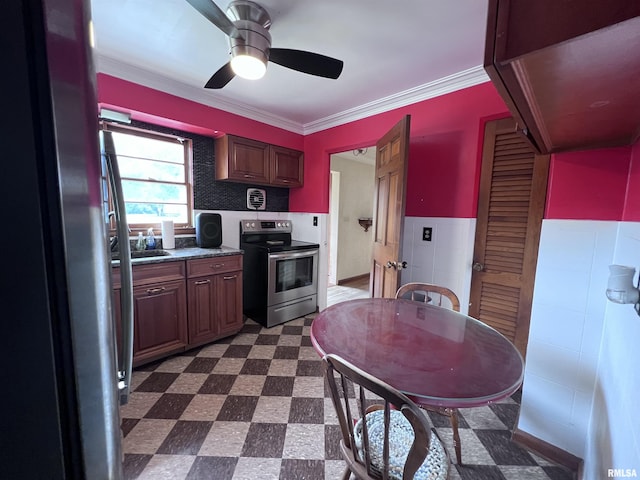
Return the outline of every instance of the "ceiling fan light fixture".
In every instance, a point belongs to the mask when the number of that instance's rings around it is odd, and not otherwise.
[[[229,3],[226,15],[213,0],[185,0],[209,21],[228,36],[231,60],[217,70],[207,82],[204,88],[215,89],[224,88],[236,75],[248,79],[260,79],[266,74],[267,62],[272,62],[287,68],[311,75],[333,79],[337,79],[343,70],[343,61],[308,51],[283,48],[271,48],[271,35],[269,31],[272,22],[267,11],[258,4],[250,0],[233,0]]]
[[[247,79],[254,80],[262,78],[266,72],[266,61],[251,55],[245,54],[241,54],[233,57],[231,61],[231,67],[234,73],[240,77]]]

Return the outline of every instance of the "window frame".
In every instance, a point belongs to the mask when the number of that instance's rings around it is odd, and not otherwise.
[[[174,223],[174,228],[177,234],[187,234],[196,233],[193,224],[194,196],[193,195],[193,143],[192,139],[178,135],[164,133],[128,125],[124,125],[105,121],[101,121],[100,126],[101,130],[122,133],[150,139],[168,141],[179,144],[184,147],[184,158],[185,180],[187,203],[187,223]],[[137,235],[138,232],[146,233],[149,228],[153,228],[158,235],[160,233],[161,225],[161,221],[153,223],[142,223],[128,224],[132,235]],[[108,186],[108,197],[109,209],[113,211],[113,198],[109,182],[106,182]],[[110,234],[115,234],[115,221],[112,217],[109,221],[109,226]],[[116,147],[116,155],[118,154]]]

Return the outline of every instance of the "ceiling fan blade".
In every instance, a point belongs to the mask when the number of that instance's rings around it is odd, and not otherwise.
[[[221,89],[234,78],[235,74],[232,69],[229,61],[215,73],[209,80],[206,84],[204,88],[213,89]]]
[[[282,66],[305,73],[326,78],[337,79],[340,75],[344,65],[342,61],[322,55],[305,51],[291,49],[271,48],[269,51],[269,60]]]
[[[229,36],[233,38],[243,38],[239,31],[234,24],[220,8],[211,0],[188,0],[186,1],[208,20]]]

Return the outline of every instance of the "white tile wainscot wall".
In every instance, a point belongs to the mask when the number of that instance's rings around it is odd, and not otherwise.
[[[635,477],[640,477],[640,415],[638,411],[638,399],[640,395],[640,319],[631,305],[620,305],[606,301],[606,307],[600,355],[597,373],[590,428],[588,434],[585,461],[585,480],[608,478],[608,469],[621,469]],[[614,257],[610,263],[619,264],[640,268],[640,223],[622,222],[618,226]]]
[[[557,220],[544,220],[542,228],[535,285],[521,409],[518,425],[520,429],[584,459],[586,465],[590,460],[586,455],[589,442],[589,433],[607,301],[604,293],[608,276],[608,266],[613,258],[617,232],[617,222]],[[604,478],[600,475],[592,478]]]
[[[637,400],[640,396],[640,320],[631,305],[617,305],[607,301],[605,294],[610,264],[617,263],[640,268],[640,224],[599,221],[543,220],[534,293],[519,429],[584,459],[584,480],[600,480],[607,477],[609,468],[634,469],[640,477],[640,416],[637,412]],[[444,284],[459,294],[462,308],[466,313],[469,296],[476,219],[406,217],[404,230],[403,259],[409,263],[401,282],[422,281]],[[422,240],[422,227],[433,227],[431,243]]]
[[[468,310],[474,243],[476,219],[431,217],[405,217],[402,260],[407,261],[408,267],[402,274],[401,283],[416,282],[434,283],[448,287],[458,295],[461,305],[461,311],[466,314]],[[423,227],[432,227],[432,241],[426,241],[422,239]]]

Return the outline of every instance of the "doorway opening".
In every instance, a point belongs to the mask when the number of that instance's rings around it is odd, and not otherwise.
[[[369,297],[369,279],[373,241],[373,230],[367,224],[367,220],[373,217],[376,147],[372,146],[338,153],[331,155],[330,166],[328,236],[328,283],[327,306],[346,300]]]

